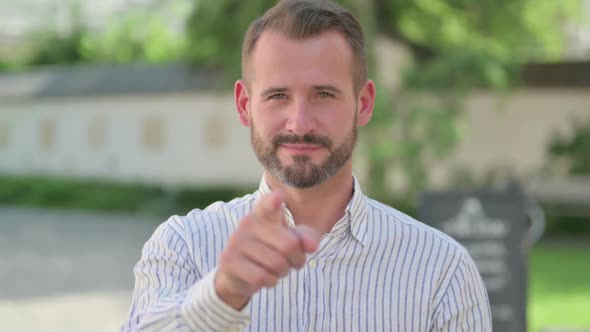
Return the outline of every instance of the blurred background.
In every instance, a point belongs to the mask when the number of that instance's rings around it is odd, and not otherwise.
[[[0,0],[0,322],[10,331],[106,331],[118,329],[129,309],[133,284],[132,267],[140,256],[141,247],[158,224],[173,214],[183,214],[218,200],[228,200],[256,189],[262,171],[250,147],[248,130],[238,123],[232,100],[233,81],[239,77],[241,39],[250,21],[274,4],[275,0],[102,0]],[[590,0],[340,0],[362,20],[368,39],[371,73],[378,85],[377,107],[372,123],[361,131],[354,167],[367,193],[415,217],[423,192],[479,189],[500,190],[516,183],[544,211],[545,227],[538,241],[523,247],[527,260],[528,280],[526,293],[528,332],[590,330]]]

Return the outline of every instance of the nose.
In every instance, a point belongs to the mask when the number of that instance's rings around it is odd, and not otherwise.
[[[288,110],[288,117],[286,123],[286,130],[291,133],[298,135],[302,135],[310,133],[313,129],[313,121],[312,114],[310,106],[306,100],[297,100],[291,104]]]

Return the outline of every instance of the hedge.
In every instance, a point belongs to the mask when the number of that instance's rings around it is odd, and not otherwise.
[[[22,177],[0,176],[0,205],[8,205],[73,209],[150,214],[161,216],[172,214],[184,214],[194,208],[203,208],[216,201],[227,201],[244,195],[255,190],[255,188],[223,187],[210,187],[167,189],[158,186],[135,183],[120,183],[88,179],[77,179],[58,177],[32,176]]]
[[[0,176],[0,205],[7,205],[87,210],[98,211],[136,213],[154,215],[164,217],[174,214],[185,214],[196,207],[202,209],[216,201],[228,201],[254,191],[257,188],[235,187],[190,187],[175,189],[166,189],[158,186],[135,183],[121,183],[99,180],[58,177],[30,176],[24,177]],[[590,218],[578,218],[548,215],[545,235],[590,235]],[[399,200],[395,202],[385,202],[401,211],[415,217],[417,210],[414,202]]]

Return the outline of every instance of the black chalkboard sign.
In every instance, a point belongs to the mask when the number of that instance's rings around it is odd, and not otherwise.
[[[525,197],[516,187],[505,191],[495,191],[491,190],[436,192],[427,193],[422,196],[419,209],[419,217],[421,221],[443,231],[465,246],[477,265],[488,291],[492,312],[494,331],[511,332],[526,332],[527,264],[527,249],[524,238],[530,225]]]

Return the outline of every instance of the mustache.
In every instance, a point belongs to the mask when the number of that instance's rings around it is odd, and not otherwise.
[[[315,135],[311,134],[306,134],[302,136],[296,135],[283,135],[279,134],[274,137],[272,141],[273,147],[277,148],[279,145],[286,144],[310,144],[317,145],[328,148],[331,148],[332,142],[328,137]]]

